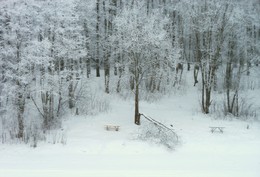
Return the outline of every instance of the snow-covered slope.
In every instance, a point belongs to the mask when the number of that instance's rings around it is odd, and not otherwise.
[[[140,127],[133,124],[134,106],[133,101],[124,101],[114,96],[111,96],[111,110],[107,113],[103,113],[97,116],[89,117],[78,116],[69,118],[64,124],[64,129],[66,136],[66,145],[40,143],[37,148],[31,148],[26,145],[16,145],[0,144],[0,177],[87,177],[197,177],[260,177],[260,124],[256,122],[245,122],[234,120],[216,120],[200,113],[198,101],[199,94],[196,88],[190,86],[187,92],[181,95],[175,95],[164,97],[160,101],[153,103],[141,102],[140,111],[146,115],[150,116],[168,126],[173,125],[173,128],[181,138],[181,142],[172,152],[161,145],[146,142],[136,139]],[[119,125],[121,130],[117,131],[106,131],[103,126],[108,124]],[[224,126],[224,134],[216,132],[211,134],[209,126]]]

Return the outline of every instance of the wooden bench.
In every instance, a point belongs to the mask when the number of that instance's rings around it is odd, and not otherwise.
[[[119,131],[119,127],[121,126],[113,125],[105,125],[105,129],[108,131],[112,131],[110,130],[115,131]]]
[[[220,131],[218,132],[223,133],[223,129],[226,127],[208,127],[210,128],[212,133],[216,132],[214,131]]]

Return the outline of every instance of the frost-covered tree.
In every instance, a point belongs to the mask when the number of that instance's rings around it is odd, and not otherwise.
[[[195,54],[195,61],[199,64],[201,76],[202,89],[201,94],[201,103],[202,111],[207,114],[210,111],[209,108],[212,102],[211,94],[216,80],[217,74],[217,70],[221,62],[221,55],[223,48],[224,41],[227,37],[226,32],[229,26],[229,19],[231,15],[232,11],[232,7],[228,2],[224,1],[218,1],[217,3],[212,1],[206,1],[202,0],[200,1],[186,1],[186,6],[185,6],[188,18],[190,19],[191,27],[194,36]]]
[[[145,74],[154,66],[160,66],[160,70],[172,63],[174,59],[171,52],[179,52],[172,47],[170,39],[165,28],[168,19],[161,16],[160,9],[157,9],[147,15],[143,1],[133,1],[130,6],[125,6],[121,12],[117,16],[114,22],[116,34],[115,32],[110,38],[113,43],[119,46],[118,52],[123,53],[124,57],[123,65],[125,65],[128,70],[130,77],[130,82],[132,85],[135,97],[135,108],[134,123],[138,125],[140,124],[139,99],[139,90],[144,79]]]
[[[77,86],[83,72],[83,59],[86,58],[87,52],[85,49],[86,38],[84,35],[84,31],[83,26],[80,25],[78,16],[76,13],[76,9],[73,1],[67,2],[62,2],[60,6],[56,0],[55,2],[43,3],[41,12],[42,20],[39,26],[39,37],[35,39],[34,48],[31,52],[31,56],[37,61],[36,65],[40,68],[38,72],[40,76],[38,81],[39,81],[41,87],[40,99],[33,99],[34,103],[44,120],[44,127],[48,129],[56,122],[59,117],[62,102],[67,102],[70,109],[75,108]],[[40,109],[38,105],[44,105]],[[36,102],[40,100],[40,104]],[[30,49],[33,46],[29,46]]]
[[[17,126],[15,131],[16,137],[20,138],[24,138],[24,114],[26,107],[26,99],[28,92],[28,86],[31,80],[30,73],[30,65],[26,57],[25,47],[29,44],[32,37],[32,28],[33,30],[32,21],[32,14],[30,13],[30,9],[24,1],[20,1],[18,2],[6,3],[3,7],[1,12],[2,16],[3,24],[1,32],[2,36],[1,53],[2,65],[2,78],[4,82],[2,89],[5,93],[5,97],[2,98],[6,107],[12,108],[15,110],[15,114],[10,115],[10,119],[14,119],[14,115],[17,117],[17,121],[15,121]]]
[[[234,4],[235,6],[233,11],[233,15],[231,16],[230,29],[226,34],[228,36],[225,45],[225,50],[223,50],[222,55],[227,60],[224,60],[225,65],[225,76],[224,80],[225,96],[226,100],[224,106],[224,114],[231,114],[235,116],[239,116],[243,114],[241,110],[240,103],[239,103],[241,99],[238,93],[242,91],[241,87],[241,83],[245,75],[249,75],[251,68],[258,62],[259,58],[259,46],[260,39],[257,33],[260,28],[259,23],[259,13],[255,13],[257,9],[260,10],[260,4],[259,4],[252,1],[246,4],[242,3]]]
[[[76,12],[74,1],[30,1],[26,1],[21,1],[3,2],[0,10],[1,20],[1,41],[1,49],[0,53],[1,59],[1,90],[1,109],[5,110],[4,121],[8,129],[12,123],[15,130],[9,131],[17,134],[17,138],[23,138],[28,128],[30,128],[29,114],[35,115],[37,110],[40,119],[35,118],[45,131],[55,126],[58,121],[60,125],[60,119],[61,105],[67,105],[71,108],[74,108],[75,104],[77,84],[84,69],[82,65],[82,58],[86,58],[87,52],[85,49],[86,39],[83,33],[83,26],[80,25],[78,15]],[[15,114],[11,111],[16,110]],[[12,117],[16,116],[16,120]]]

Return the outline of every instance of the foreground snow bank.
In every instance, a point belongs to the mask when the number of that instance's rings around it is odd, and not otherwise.
[[[134,106],[131,102],[114,99],[111,103],[113,109],[109,113],[104,113],[94,117],[71,117],[64,125],[67,135],[67,144],[41,144],[36,148],[30,148],[25,145],[0,145],[0,177],[69,177],[73,176],[78,177],[131,177],[135,176],[142,177],[253,177],[260,177],[260,124],[256,122],[214,120],[199,113],[194,105],[197,104],[196,94],[162,99],[162,100],[156,103],[141,103],[141,108],[142,112],[162,122],[166,125],[173,125],[173,129],[181,138],[182,144],[177,146],[174,151],[169,151],[164,146],[149,142],[140,141],[135,138],[140,131],[137,126],[133,124],[133,112]],[[208,126],[225,126],[224,133],[211,133]],[[107,124],[119,125],[121,130],[117,131],[106,131],[103,126]],[[185,100],[189,99],[189,105]]]

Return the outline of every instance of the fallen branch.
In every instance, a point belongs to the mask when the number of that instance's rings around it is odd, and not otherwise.
[[[168,127],[162,123],[150,117],[143,115],[145,114],[140,113],[140,116],[142,116],[147,120],[151,122],[157,127],[159,127],[159,129],[162,129],[167,132],[169,131],[170,132],[176,137],[177,142],[178,142],[178,138],[179,139],[177,134],[173,131],[174,130]]]

